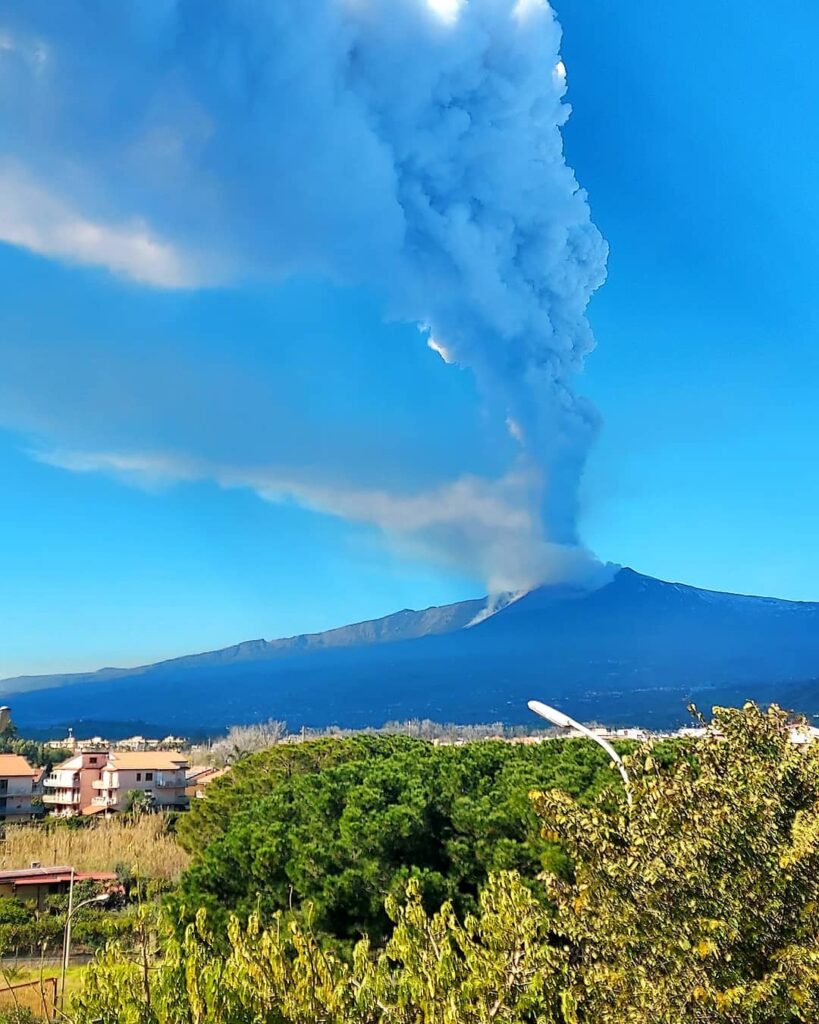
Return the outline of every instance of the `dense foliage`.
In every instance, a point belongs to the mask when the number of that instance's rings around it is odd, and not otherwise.
[[[39,909],[34,903],[11,897],[0,897],[0,957],[23,957],[36,958],[45,954],[53,955],[61,952],[68,901],[67,893],[49,895]],[[131,930],[133,908],[127,908],[124,898],[113,896],[103,908],[96,905],[82,907],[74,913],[72,931],[75,950],[97,950],[110,939],[127,936]],[[79,882],[75,887],[75,903],[79,904],[105,890],[91,882]]]
[[[601,794],[584,807],[564,792],[533,793],[532,799],[547,837],[560,839],[570,858],[570,871],[544,878],[550,900],[543,904],[514,870],[494,873],[483,887],[476,912],[460,920],[449,903],[432,915],[423,908],[419,880],[411,881],[405,902],[386,901],[395,927],[382,948],[361,940],[351,958],[324,946],[304,918],[287,923],[279,916],[265,929],[256,915],[231,919],[226,930],[203,909],[181,934],[172,921],[163,923],[158,957],[145,945],[142,960],[110,947],[93,965],[73,1011],[77,1024],[312,1024],[690,1024],[805,1024],[819,1020],[819,744],[803,749],[789,743],[786,715],[749,706],[741,711],[718,711],[718,732],[697,744],[691,756],[661,765],[647,746],[628,759],[633,795],[632,809]]]
[[[0,730],[0,754],[17,754],[27,759],[32,766],[50,768],[72,754],[68,749],[53,747],[47,743],[21,738],[13,722],[9,717]]]
[[[559,870],[564,859],[557,844],[543,839],[528,794],[530,789],[558,787],[589,800],[618,779],[603,751],[584,741],[565,741],[527,746],[488,741],[459,746],[439,746],[401,736],[360,736],[275,747],[242,761],[208,789],[206,799],[197,802],[178,826],[179,839],[196,858],[180,884],[179,904],[194,913],[199,907],[235,909],[242,917],[257,911],[265,921],[275,912],[310,901],[314,928],[342,939],[358,939],[363,933],[380,942],[391,926],[383,904],[387,895],[402,899],[409,879],[415,879],[424,905],[433,910],[449,899],[459,913],[474,910],[478,889],[492,871],[514,868],[533,881],[542,868]]]
[[[49,770],[55,765],[71,756],[71,751],[61,748],[54,748],[45,743],[8,735],[0,735],[0,754],[6,754],[10,753],[22,756],[34,767],[43,767]]]

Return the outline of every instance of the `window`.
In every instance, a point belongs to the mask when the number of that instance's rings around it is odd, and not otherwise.
[[[8,779],[0,779],[0,793],[6,793],[8,789]]]
[[[142,773],[137,771],[136,776],[136,781],[138,782],[142,781]]]
[[[146,781],[152,781],[153,779],[153,772],[146,772],[145,777]]]
[[[89,758],[90,764],[97,764],[98,759],[96,756],[92,756]]]

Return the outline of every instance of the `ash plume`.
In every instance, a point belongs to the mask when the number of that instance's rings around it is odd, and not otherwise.
[[[100,265],[151,287],[227,286],[252,278],[275,282],[300,273],[376,290],[388,317],[417,323],[438,356],[473,372],[486,402],[514,441],[515,500],[529,524],[513,565],[478,567],[511,587],[584,572],[593,562],[580,545],[577,529],[577,488],[598,422],[594,409],[575,393],[575,379],[594,343],[585,312],[590,296],[604,280],[607,246],[590,218],[588,200],[564,158],[561,130],[569,114],[559,24],[546,0],[231,0],[154,0],[139,4],[90,4],[81,0],[11,0],[0,15],[0,113],[8,140],[0,168],[5,200],[0,206],[0,239],[61,259]],[[480,542],[500,564],[509,557],[507,540]],[[436,532],[425,527],[421,542],[434,549]],[[438,545],[452,550],[457,524]],[[420,538],[398,525],[395,532],[410,543]]]

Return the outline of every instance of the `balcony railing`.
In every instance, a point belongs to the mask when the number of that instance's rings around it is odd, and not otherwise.
[[[91,803],[94,806],[99,806],[108,807],[116,805],[116,797],[96,796],[92,798]]]
[[[79,791],[74,791],[67,793],[44,793],[42,798],[44,804],[59,805],[77,805],[80,801],[80,795]]]

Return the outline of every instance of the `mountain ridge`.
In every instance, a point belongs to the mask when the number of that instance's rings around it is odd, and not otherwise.
[[[819,604],[713,591],[658,580],[623,567],[604,585],[586,590],[563,586],[536,588],[526,593],[400,612],[328,631],[274,640],[247,641],[225,648],[128,669],[3,680],[0,691],[20,724],[76,723],[84,719],[127,717],[168,724],[169,729],[220,729],[231,723],[274,717],[299,725],[377,725],[389,719],[419,717],[463,721],[526,721],[525,701],[535,695],[589,718],[624,724],[662,725],[684,720],[688,700],[735,703],[751,698],[786,702],[791,693],[810,714],[819,712]]]
[[[407,608],[386,615],[312,633],[295,634],[288,637],[268,639],[261,638],[243,641],[221,648],[163,659],[130,667],[107,666],[99,669],[67,673],[27,674],[0,679],[0,694],[16,692],[10,684],[29,683],[40,680],[62,680],[95,678],[108,679],[137,674],[162,666],[200,665],[210,661],[221,662],[270,657],[289,652],[303,652],[328,648],[394,642],[468,626],[495,599],[491,596],[416,610]]]

